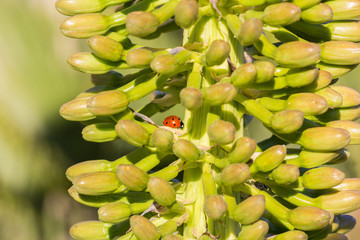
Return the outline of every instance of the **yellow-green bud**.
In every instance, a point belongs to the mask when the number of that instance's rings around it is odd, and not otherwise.
[[[301,19],[306,22],[314,24],[319,24],[328,22],[332,19],[333,15],[332,9],[328,5],[321,3],[317,5],[316,5],[301,12]]]
[[[237,205],[233,211],[232,216],[233,219],[238,222],[245,225],[251,224],[257,221],[262,216],[265,211],[265,200],[264,196],[260,195],[256,195],[258,196],[251,196],[246,199]]]
[[[108,204],[107,204],[98,209],[98,212],[99,220],[103,222],[110,223],[119,223],[128,219],[131,215],[131,208],[128,204],[120,202],[113,202]]]
[[[332,121],[327,123],[326,125],[327,127],[340,128],[348,131],[351,139],[350,144],[359,144],[360,142],[360,124],[356,122],[347,120],[339,120],[335,121]]]
[[[255,151],[257,146],[256,141],[250,138],[246,137],[241,137],[236,141],[231,150],[229,154],[228,153],[229,161],[232,163],[242,163],[247,162]]]
[[[305,233],[301,231],[297,230],[291,230],[293,231],[289,231],[276,235],[276,237],[272,239],[275,240],[308,240],[308,235]]]
[[[228,186],[232,186],[244,183],[244,182],[250,178],[250,173],[248,165],[244,163],[236,163],[234,164],[230,164],[225,167],[222,171],[220,175],[220,179],[223,185]]]
[[[174,139],[174,134],[170,131],[165,129],[159,128],[158,128],[152,133],[151,138],[152,144],[156,147],[159,152],[168,153],[172,152],[172,148]]]
[[[347,41],[329,41],[322,44],[321,45],[321,54],[320,59],[324,62],[329,64],[342,65],[348,65],[359,64],[360,62],[360,44]]]
[[[302,10],[305,9],[309,8],[320,3],[322,1],[320,0],[294,0],[290,1],[294,4],[295,4],[301,8]]]
[[[234,124],[230,122],[221,120],[215,120],[208,128],[207,130],[210,140],[218,144],[223,145],[229,144],[233,142],[235,138],[235,134],[236,130]]]
[[[209,218],[214,220],[218,220],[219,219],[224,215],[227,210],[227,204],[223,197],[217,194],[212,194],[214,195],[210,195],[205,198],[204,207],[204,211]]]
[[[197,89],[193,87],[186,87],[188,88],[183,88],[180,92],[179,97],[180,95],[181,104],[187,109],[191,111],[193,111],[199,109],[202,105],[203,102],[202,97],[202,92]]]
[[[330,87],[326,87],[315,92],[316,94],[321,96],[325,98],[329,107],[332,108],[336,108],[341,106],[343,101],[343,98],[341,94]]]
[[[300,173],[299,169],[296,165],[290,164],[282,164],[273,170],[270,176],[270,178],[278,184],[285,185],[290,184],[298,180]]]
[[[65,15],[74,15],[82,13],[90,13],[99,12],[104,9],[107,5],[109,5],[106,1],[104,2],[95,1],[83,0],[79,0],[75,1],[71,0],[57,0],[55,4],[56,9],[62,14]]]
[[[264,0],[239,0],[239,3],[244,6],[249,7],[259,6],[264,4],[267,2]]]
[[[83,138],[87,141],[94,142],[107,142],[115,140],[118,136],[116,130],[115,132],[115,127],[113,123],[95,123],[87,126],[82,130],[82,134]]]
[[[176,235],[170,234],[162,238],[162,240],[183,240],[183,237],[179,235]]]
[[[193,162],[199,159],[200,155],[200,152],[198,148],[190,141],[183,139],[179,139],[174,143],[172,148],[175,155],[185,161],[188,161]]]
[[[123,48],[123,46],[117,41],[108,37],[103,36],[99,35],[100,36],[95,36],[88,39],[88,43],[90,48],[91,48],[95,55],[103,59],[115,62],[120,60],[122,56]]]
[[[141,126],[133,121],[125,119],[123,119],[118,122],[115,127],[119,137],[133,145],[139,147],[141,147],[149,143],[149,134],[146,129]]]
[[[155,72],[162,74],[169,75],[173,74],[178,68],[178,61],[176,57],[173,55],[170,54],[166,55],[162,55],[155,57],[152,61],[150,65],[152,70]]]
[[[339,150],[334,152],[315,152],[306,150],[302,150],[299,155],[299,156],[295,161],[297,161],[293,164],[297,164],[299,167],[310,168],[316,167],[325,164],[334,160],[335,160],[341,156],[345,155],[343,150]],[[291,160],[290,160],[286,162],[288,162],[292,163],[293,161]]]
[[[326,210],[335,214],[342,214],[354,211],[360,208],[360,191],[352,190],[343,190],[345,191],[334,192],[336,193],[325,194],[320,196],[315,199],[315,203],[320,207]]]
[[[146,218],[142,216],[138,215],[133,215],[130,219],[130,225],[133,232],[137,239],[142,240],[156,240],[160,239],[161,236],[158,230],[154,224]]]
[[[193,0],[181,0],[176,6],[174,15],[176,24],[182,28],[188,28],[194,24],[196,22],[198,14],[199,7],[197,1]]]
[[[220,105],[231,102],[236,95],[237,93],[237,89],[231,83],[227,83],[225,82],[223,83],[218,83],[210,86],[202,90],[204,101],[205,102],[212,106],[219,105]]]
[[[354,89],[346,86],[332,86],[330,87],[341,95],[343,100],[341,106],[338,106],[344,108],[348,107],[352,107],[356,106],[360,104],[360,93]]]
[[[228,57],[230,50],[230,45],[229,43],[224,41],[225,40],[215,40],[211,42],[210,45],[207,50],[205,56],[206,65],[209,66],[219,65],[224,62],[227,57]]]
[[[126,20],[126,28],[130,35],[136,36],[139,37],[144,37],[156,31],[160,23],[157,17],[151,13],[149,12],[139,11],[135,11],[128,14],[127,13]]]
[[[302,68],[290,69],[285,77],[285,80],[288,86],[296,88],[306,86],[310,84],[318,77],[319,73],[319,69],[314,67],[310,66],[308,67]]]
[[[176,199],[176,194],[174,189],[168,182],[161,178],[157,177],[151,177],[147,183],[147,187],[151,195],[157,203],[163,206],[170,206],[175,203]]]
[[[275,67],[274,64],[268,61],[255,61],[254,64],[256,68],[256,77],[255,82],[258,83],[262,83],[270,81],[274,76],[275,71]]]
[[[332,189],[334,189],[338,191],[345,190],[360,190],[360,178],[346,178],[338,185],[333,187]]]
[[[89,111],[95,115],[102,116],[112,115],[123,111],[128,108],[127,107],[129,102],[127,97],[126,94],[121,91],[115,90],[111,90],[107,91],[101,92],[92,97],[88,99],[87,104]]]
[[[331,218],[331,215],[326,211],[320,208],[314,207],[310,207],[304,206],[306,207],[298,207],[290,211],[288,221],[297,229],[307,231],[311,231],[323,229],[329,225],[329,222]]]
[[[263,18],[264,23],[274,26],[284,26],[289,25],[300,20],[301,13],[301,9],[296,5],[291,3],[285,2],[282,3],[272,4],[268,6],[264,9]]]
[[[327,111],[329,107],[325,98],[319,95],[312,93],[298,93],[296,94],[292,94],[287,100],[287,109],[299,110],[303,112],[305,116],[308,115],[318,115],[323,113]]]
[[[348,240],[348,239],[345,234],[339,233],[330,233],[328,234],[324,237],[321,238],[321,240]]]
[[[111,171],[101,171],[103,172],[98,172],[86,173],[79,175],[74,178],[73,183],[75,189],[78,193],[88,195],[101,195],[113,192],[114,191],[120,186],[120,182],[119,181],[116,177],[115,173]]]
[[[358,64],[352,65],[342,65],[328,64],[324,62],[320,61],[320,62],[316,64],[316,68],[317,67],[321,70],[323,70],[329,72],[332,76],[333,80],[334,79],[338,78],[348,73],[354,69],[357,65]]]
[[[269,230],[269,226],[267,222],[262,220],[260,220],[250,225],[243,225],[241,228],[241,230],[237,239],[240,240],[260,240],[264,239]]]
[[[149,66],[152,61],[154,58],[154,56],[151,50],[144,48],[136,48],[138,49],[133,49],[128,52],[126,56],[126,62],[129,66],[134,67],[140,67],[138,68]]]
[[[304,87],[304,90],[307,91],[314,91],[319,90],[329,85],[332,81],[332,77],[330,73],[326,71],[320,70],[317,78],[310,84]]]
[[[119,164],[117,168],[116,175],[120,182],[130,190],[135,191],[141,191],[146,188],[147,184],[149,178],[146,172],[139,168],[133,165],[127,164]]]
[[[160,233],[162,237],[169,235],[173,233],[177,230],[177,223],[175,221],[171,220],[168,221],[160,226],[158,230],[159,230]],[[162,239],[164,239],[163,237]]]
[[[87,98],[77,98],[75,99],[70,101],[62,105],[59,112],[62,117],[67,120],[72,121],[85,121],[90,120],[96,118],[96,116],[88,110],[87,105]]]
[[[346,234],[354,228],[356,224],[356,220],[353,216],[349,215],[338,215],[337,217],[339,222],[339,226],[336,231],[338,233]]]
[[[281,134],[288,134],[294,132],[299,129],[300,129],[303,123],[304,119],[304,114],[302,111],[298,110],[292,110],[289,109],[274,113],[270,120],[271,122],[271,128],[275,130],[277,132]]]
[[[325,4],[326,4],[332,8],[333,12],[333,20],[346,20],[354,18],[359,16],[360,14],[360,2],[357,0],[341,0],[339,1],[326,1]]]
[[[256,171],[265,172],[271,171],[280,165],[284,159],[286,155],[286,147],[283,145],[276,145],[267,149],[258,156],[255,160],[255,161],[251,167],[251,168],[255,168]]]
[[[302,180],[303,186],[309,189],[327,189],[335,186],[339,184],[343,181],[345,177],[345,173],[335,168],[329,167],[320,167],[318,168],[310,169],[303,174],[301,178]]]
[[[240,28],[239,32],[236,37],[240,42],[243,46],[249,46],[251,45],[259,39],[262,33],[263,24],[262,23],[259,19],[255,18],[247,18],[242,24]]]
[[[69,232],[70,232],[71,237],[76,240],[104,240],[108,239],[109,236],[107,234],[109,226],[108,226],[104,223],[100,221],[83,221],[85,222],[80,222],[75,224],[71,227]]]
[[[328,40],[347,41],[357,42],[360,41],[360,22],[358,21],[335,21],[324,24],[325,28],[326,26],[326,31],[329,32],[330,30],[331,37],[332,38]]]
[[[73,165],[66,170],[66,176],[71,182],[77,176],[81,174],[86,173],[104,171],[110,171],[111,169],[111,164],[109,161],[100,159],[102,160],[91,160],[83,162],[78,163],[74,165]]]
[[[324,127],[316,127],[310,128],[305,130],[302,134],[299,140],[299,144],[303,146],[304,148],[315,151],[335,151],[341,149],[348,145],[351,139],[349,132],[343,129],[338,128]]]
[[[75,53],[70,56],[66,62],[70,65],[69,66],[78,71],[85,72],[83,73],[98,74],[102,74],[107,72],[115,68],[116,68],[117,64],[116,63],[101,59],[93,54],[88,52],[81,52],[79,53]]]
[[[231,78],[231,83],[235,86],[241,89],[248,88],[254,85],[255,80],[257,75],[257,69],[255,65],[256,64],[249,63],[245,63],[247,64],[243,64],[232,73]]]

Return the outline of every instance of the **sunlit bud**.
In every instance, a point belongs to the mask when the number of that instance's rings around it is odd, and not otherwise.
[[[289,217],[288,219],[291,224],[297,229],[307,231],[319,230],[324,228],[328,226],[331,218],[330,214],[326,211],[320,208],[314,207],[297,207],[289,212]]]
[[[352,190],[343,190],[345,191],[334,192],[336,193],[325,194],[320,196],[315,199],[316,205],[324,209],[335,214],[342,214],[354,211],[360,208],[360,191]]]
[[[342,0],[340,1],[326,1],[325,4],[326,4],[332,8],[333,12],[333,20],[345,20],[354,18],[359,16],[360,14],[360,2],[357,0]]]
[[[302,125],[304,120],[304,113],[300,110],[292,110],[288,109],[275,113],[271,118],[271,128],[273,129],[277,132],[283,134],[288,134],[294,132],[299,129]]]
[[[354,89],[346,86],[331,86],[332,89],[341,94],[343,100],[341,105],[340,107],[344,108],[348,107],[352,107],[356,106],[360,104],[360,93]]]
[[[115,90],[109,90],[111,91],[107,91],[101,92],[92,97],[88,99],[87,104],[89,111],[95,115],[103,116],[115,114],[123,111],[127,108],[128,104],[128,99],[125,93]]]
[[[307,171],[302,175],[302,182],[304,186],[305,187],[309,189],[327,189],[335,186],[339,184],[343,181],[345,177],[345,173],[335,168],[329,167],[321,167],[317,168],[314,168]]]
[[[260,38],[260,37],[262,33],[262,28],[263,24],[262,23],[259,19],[255,18],[247,18],[242,24],[240,28],[240,30],[236,37],[240,42],[243,46],[247,46],[251,45]]]
[[[104,223],[100,221],[83,221],[85,222],[80,222],[73,225],[70,229],[70,234],[73,239],[80,240],[104,240],[108,239],[108,234],[107,236],[108,229],[109,227]]]
[[[250,225],[243,225],[241,228],[241,230],[237,239],[240,240],[261,240],[265,237],[269,230],[269,225],[266,221],[260,220]]]
[[[289,25],[299,20],[300,20],[301,13],[301,9],[296,5],[291,3],[285,2],[282,3],[272,4],[266,7],[263,14],[263,20],[266,24],[274,26],[284,26]]]
[[[322,44],[321,45],[321,54],[320,59],[324,62],[329,64],[342,65],[348,65],[359,64],[360,62],[360,44],[348,41],[329,41]]]
[[[221,104],[227,103],[233,100],[233,99],[237,93],[237,89],[231,83],[227,83],[225,82],[223,83],[218,83],[210,86],[202,90],[203,96],[205,102],[212,106],[219,105],[223,105]]]
[[[241,137],[236,141],[231,150],[229,154],[228,153],[229,161],[232,163],[242,163],[247,162],[255,151],[256,149],[256,141],[250,138],[246,137]]]
[[[230,164],[225,167],[222,171],[220,175],[220,178],[223,185],[228,186],[232,186],[244,183],[244,182],[250,178],[250,173],[248,165],[243,163],[236,163],[234,164]]]
[[[297,164],[302,167],[309,168],[311,168],[319,166],[327,163],[334,160],[343,155],[345,155],[342,150],[340,150],[332,152],[317,152],[305,150],[302,150],[299,155],[299,156],[296,160],[296,164]],[[290,159],[290,163],[292,162]]]
[[[325,98],[329,107],[332,108],[336,108],[341,106],[343,101],[343,98],[341,94],[330,87],[326,87],[315,92],[316,94],[321,96]]]
[[[131,208],[128,204],[120,202],[113,202],[108,204],[107,204],[98,209],[98,212],[99,220],[103,222],[112,223],[119,223],[128,219],[131,215]]]
[[[333,189],[335,189],[339,191],[344,190],[360,190],[360,178],[346,178],[338,185],[333,187]]]
[[[157,149],[160,152],[167,153],[172,152],[172,147],[174,138],[174,134],[170,131],[165,129],[159,128],[158,128],[151,134],[152,143]]]
[[[274,240],[304,240],[308,240],[308,235],[304,232],[297,230],[291,230],[293,231],[289,231],[276,235],[276,237],[272,239]]]
[[[203,102],[202,97],[202,93],[198,89],[191,87],[186,87],[181,90],[179,96],[180,96],[181,104],[187,109],[191,111],[192,111],[199,109],[201,107]]]
[[[284,185],[293,183],[294,182],[299,178],[300,174],[299,168],[295,165],[289,164],[281,164],[281,165],[274,169],[269,177],[273,180],[278,184]]]
[[[265,200],[264,196],[260,195],[256,195],[258,196],[251,196],[246,199],[238,204],[233,211],[232,216],[232,218],[236,221],[246,225],[251,224],[257,221],[263,214],[265,210]]]
[[[104,8],[110,4],[109,1],[100,1],[102,2],[97,1],[81,0],[76,1],[70,0],[57,0],[55,4],[56,9],[61,13],[65,15],[74,15],[82,13],[90,13],[99,12],[104,9]]]
[[[142,216],[138,215],[133,215],[130,219],[130,225],[133,232],[137,239],[142,240],[156,240],[160,239],[161,236],[158,230],[154,224],[146,218]]]
[[[251,168],[255,168],[258,171],[262,172],[266,172],[270,171],[274,169],[280,165],[284,159],[286,155],[286,147],[283,145],[276,145],[267,149],[258,156],[255,160],[255,161],[251,167]]]
[[[150,65],[152,70],[155,72],[162,74],[169,75],[173,74],[177,69],[178,67],[178,61],[176,57],[173,55],[169,54],[167,55],[160,55],[154,58],[151,63]]]
[[[115,140],[118,136],[116,130],[115,132],[115,127],[113,123],[95,123],[87,126],[82,130],[82,134],[83,138],[87,141],[96,142],[107,142]]]
[[[328,5],[321,3],[317,5],[316,5],[301,12],[301,19],[306,22],[314,24],[318,24],[325,23],[331,20],[333,16],[333,13],[331,7],[328,6]]]
[[[317,68],[310,66],[308,67],[302,68],[290,69],[285,77],[286,82],[288,86],[296,88],[306,86],[312,83],[318,77],[319,71]]]
[[[156,31],[159,24],[159,20],[156,16],[149,12],[139,11],[135,11],[128,14],[127,13],[126,20],[126,28],[130,35],[133,35],[139,37],[144,37]]]
[[[155,177],[151,177],[148,182],[147,185],[149,191],[151,195],[158,204],[165,206],[169,206],[176,202],[176,194],[174,189],[168,182],[161,178]]]
[[[126,62],[129,66],[134,67],[144,67],[149,66],[152,61],[154,58],[153,52],[149,50],[144,48],[136,48],[138,49],[133,49],[128,52],[126,56]]]
[[[294,5],[295,4],[301,8],[302,9],[306,9],[318,4],[322,1],[320,0],[293,0],[291,1]]]
[[[65,119],[71,121],[85,121],[90,120],[96,118],[96,116],[89,111],[87,107],[87,98],[77,98],[75,99],[70,101],[62,105],[60,109],[60,115]]]
[[[325,31],[330,32],[331,38],[327,38],[328,40],[347,41],[357,42],[360,41],[360,22],[358,21],[333,21],[328,23],[324,24],[325,28]]]
[[[274,76],[275,71],[275,67],[274,64],[268,61],[255,61],[254,64],[256,68],[256,77],[255,82],[258,83],[262,83],[270,81]]]
[[[221,145],[224,145],[229,144],[233,142],[235,138],[235,132],[236,130],[234,124],[230,122],[221,120],[215,120],[208,128],[207,130],[210,140]]]
[[[146,188],[147,184],[149,178],[146,172],[133,165],[127,164],[119,164],[117,168],[116,175],[120,182],[130,190],[135,191],[141,191]]]
[[[320,70],[317,78],[310,84],[304,87],[304,90],[307,91],[314,91],[319,90],[329,85],[332,81],[332,77],[330,73],[326,71]]]
[[[98,172],[86,173],[79,175],[74,178],[73,183],[75,189],[78,193],[88,195],[101,195],[113,192],[114,191],[119,187],[120,183],[116,177],[115,173],[111,171],[101,171],[103,172]]]
[[[161,236],[165,236],[169,235],[173,233],[177,230],[177,223],[175,221],[171,220],[168,221],[160,226],[158,229],[161,235]],[[162,239],[164,239],[163,237]]]
[[[66,176],[71,182],[77,176],[84,173],[96,172],[110,170],[111,164],[109,161],[105,160],[88,160],[90,161],[86,161],[78,163],[69,167],[66,171]]]
[[[235,86],[241,89],[246,88],[253,86],[257,75],[257,72],[255,64],[250,63],[246,63],[244,64],[243,64],[234,71],[231,76],[231,83]]]
[[[90,48],[91,48],[95,55],[103,59],[111,61],[118,61],[121,59],[123,50],[123,46],[117,41],[108,37],[103,36],[99,35],[100,36],[95,36],[88,39],[88,43]]]
[[[205,198],[204,207],[204,211],[209,218],[215,220],[217,220],[221,218],[227,210],[227,205],[223,197],[217,194],[212,194],[214,195],[210,195]]]
[[[228,57],[230,50],[230,45],[229,43],[222,40],[215,40],[211,42],[210,45],[207,50],[205,56],[206,65],[209,66],[219,65],[224,62],[227,57]]]
[[[124,119],[125,120],[121,120],[116,124],[115,128],[117,132],[119,137],[133,145],[136,146],[140,147],[145,145],[148,144],[149,138],[149,134],[146,129],[134,122],[133,121]]]
[[[339,128],[347,130],[349,132],[351,139],[350,144],[359,144],[360,142],[360,124],[356,122],[347,120],[338,120],[336,121],[332,121],[327,123],[326,126],[328,127]]]
[[[244,6],[249,7],[259,6],[264,4],[265,3],[267,2],[264,0],[239,0],[239,3]]]
[[[196,21],[197,20],[198,12],[199,7],[197,1],[193,0],[181,0],[177,5],[175,9],[175,14],[174,12],[175,20],[176,24],[182,28],[188,28],[193,25]]]
[[[175,155],[185,161],[189,161],[192,162],[198,160],[200,156],[200,152],[196,146],[190,141],[183,139],[178,139],[174,144],[172,148]]]
[[[299,110],[303,112],[305,116],[308,115],[318,115],[323,113],[327,111],[328,110],[328,106],[327,102],[325,98],[319,95],[312,93],[299,93],[295,94],[292,94],[287,100],[287,107],[288,109]]]
[[[336,231],[338,233],[346,234],[354,228],[356,224],[356,220],[353,216],[349,215],[339,215],[337,216],[338,218],[339,226]]]

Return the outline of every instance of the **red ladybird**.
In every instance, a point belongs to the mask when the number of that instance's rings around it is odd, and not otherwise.
[[[166,117],[163,121],[163,125],[166,126],[173,128],[183,128],[183,123],[179,117],[175,116],[171,115],[173,116],[170,116]]]

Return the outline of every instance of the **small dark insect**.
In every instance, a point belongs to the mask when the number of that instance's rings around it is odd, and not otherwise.
[[[170,116],[166,117],[163,121],[163,125],[166,126],[173,128],[183,128],[183,123],[179,117],[175,116],[171,115],[173,116]]]

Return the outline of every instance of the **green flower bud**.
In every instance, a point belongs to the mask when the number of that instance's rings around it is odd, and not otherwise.
[[[319,90],[329,85],[332,81],[332,77],[330,73],[326,71],[320,70],[317,78],[310,84],[304,87],[304,90],[307,91],[314,91]]]
[[[141,126],[138,124],[130,120],[124,119],[125,120],[121,120],[116,124],[115,128],[119,136],[119,137],[133,145],[139,147],[141,147],[149,143],[149,134],[146,129]]]
[[[336,108],[341,106],[343,101],[342,95],[338,92],[329,87],[326,87],[315,92],[316,94],[321,96],[325,98],[329,107],[332,108]]]
[[[320,3],[322,1],[320,0],[294,0],[290,1],[294,4],[295,4],[301,8],[302,10],[305,9],[309,8]]]
[[[119,164],[117,168],[116,175],[120,182],[130,190],[135,191],[141,191],[146,188],[147,184],[149,178],[147,173],[141,169],[133,165],[127,164]]]
[[[317,5],[316,5],[301,12],[301,19],[306,22],[314,24],[317,24],[329,22],[332,18],[333,16],[332,9],[328,5],[321,3]]]
[[[203,102],[202,97],[202,93],[197,89],[193,87],[186,87],[188,88],[183,88],[180,92],[179,97],[180,95],[181,104],[187,109],[191,111],[193,111],[199,109],[202,105]]]
[[[338,78],[348,73],[354,69],[357,65],[340,65],[328,64],[324,62],[320,61],[320,62],[316,64],[316,68],[317,67],[321,70],[329,72],[332,76],[333,80],[334,79]]]
[[[229,55],[230,49],[230,45],[229,43],[222,40],[215,40],[213,41],[212,41],[206,52],[205,57],[206,65],[209,66],[219,65],[222,64]]]
[[[90,98],[87,102],[87,106],[90,112],[94,114],[95,115],[103,116],[112,115],[123,111],[128,108],[127,107],[129,102],[127,97],[126,94],[121,91],[115,90],[111,90],[107,91],[101,92]]]
[[[157,17],[151,13],[149,12],[139,11],[135,11],[128,14],[127,13],[126,20],[126,28],[129,34],[135,36],[140,37],[144,37],[156,31],[160,23]]]
[[[259,6],[264,4],[267,2],[264,0],[239,0],[239,3],[244,6],[249,7]]]
[[[358,106],[346,108],[333,109],[329,109],[328,112],[325,113],[319,116],[319,119],[325,121],[325,122],[329,121],[340,120],[348,120],[352,121],[357,120],[360,116],[360,107],[358,104]]]
[[[264,196],[260,195],[256,195],[258,196],[251,196],[246,199],[237,205],[233,211],[232,215],[234,220],[241,223],[242,224],[246,225],[251,224],[259,220],[265,211],[265,200]]]
[[[159,152],[167,153],[172,152],[172,148],[174,139],[174,134],[170,131],[165,129],[159,128],[157,128],[153,133],[151,137],[152,141],[152,144],[156,147]]]
[[[172,234],[168,235],[162,238],[162,240],[183,240],[183,237],[179,235],[175,235]]]
[[[173,55],[170,54],[166,55],[162,55],[155,57],[152,61],[150,65],[152,70],[155,72],[162,74],[169,75],[173,74],[178,68],[178,61],[176,57]]]
[[[95,55],[103,59],[115,62],[121,60],[123,50],[123,46],[117,41],[108,37],[103,36],[99,35],[101,36],[95,36],[88,39],[88,43],[90,48],[91,48]]]
[[[308,235],[305,233],[301,231],[297,230],[291,230],[293,231],[289,231],[276,235],[276,237],[272,239],[275,240],[290,240],[288,239],[295,240],[308,240]]]
[[[109,161],[100,159],[102,160],[91,160],[83,162],[78,163],[74,165],[73,165],[66,170],[66,177],[71,181],[73,181],[75,177],[84,173],[98,172],[101,171],[110,171],[111,169],[111,164]]]
[[[310,84],[317,78],[319,74],[319,70],[317,68],[310,66],[311,67],[302,68],[290,69],[286,76],[285,75],[285,80],[288,86],[296,88],[306,86]]]
[[[62,105],[59,112],[62,117],[67,120],[72,121],[85,121],[89,120],[94,119],[97,117],[89,111],[86,104],[88,99],[86,98],[77,98],[75,99],[70,101]]]
[[[318,197],[315,200],[316,205],[326,210],[335,214],[342,214],[354,211],[360,208],[360,191],[350,190],[344,190],[346,191],[341,191],[333,193],[325,194]]]
[[[212,194],[214,195],[210,195],[205,198],[204,207],[204,211],[209,218],[214,220],[218,220],[219,219],[224,215],[227,210],[227,204],[223,197],[217,194]]]
[[[228,186],[232,186],[244,183],[244,182],[250,178],[250,173],[248,165],[244,163],[236,163],[234,164],[230,164],[225,167],[222,171],[220,175],[220,178],[223,185]]]
[[[183,139],[179,139],[174,143],[172,148],[175,155],[185,161],[188,161],[193,162],[199,159],[200,155],[200,152],[198,148],[190,141]]]
[[[301,128],[302,125],[304,120],[304,114],[302,111],[298,110],[292,110],[288,109],[275,113],[271,118],[271,128],[275,130],[277,132],[281,134],[287,134],[292,133]]]
[[[203,94],[204,102],[212,106],[220,105],[231,102],[236,95],[237,93],[237,89],[231,83],[227,83],[226,82],[222,83],[218,83],[210,86],[202,90]]]
[[[255,82],[258,83],[262,83],[270,81],[274,76],[275,71],[275,67],[274,64],[268,61],[255,61],[254,64],[256,68],[256,77]]]
[[[115,173],[111,171],[101,171],[103,172],[98,172],[86,173],[79,175],[74,178],[73,183],[75,189],[78,193],[88,195],[101,195],[110,193],[116,190],[120,185],[120,183],[116,177]]]
[[[241,137],[236,141],[231,150],[229,154],[228,153],[229,161],[232,163],[242,163],[247,162],[255,151],[257,146],[256,141],[250,138],[246,137]]]
[[[161,236],[158,230],[154,224],[146,218],[139,215],[133,215],[130,219],[130,225],[133,232],[137,239],[142,240],[156,240],[160,239]]]
[[[245,63],[247,64],[243,64],[232,73],[231,78],[231,83],[235,86],[241,89],[247,88],[253,86],[257,75],[257,69],[255,65],[251,63]]]
[[[356,42],[360,41],[360,22],[358,21],[336,21],[334,22],[330,22],[324,25],[326,27],[326,31],[329,32],[330,30],[331,37],[329,40],[327,37],[327,40],[345,41],[349,41]]]
[[[239,32],[236,37],[240,42],[243,46],[249,46],[251,45],[259,39],[262,33],[263,24],[262,23],[259,19],[255,18],[247,18],[242,24],[240,28]]]
[[[131,208],[128,204],[120,202],[113,202],[108,204],[107,204],[98,209],[98,212],[99,220],[103,222],[110,223],[119,223],[128,219],[131,215]]]
[[[83,138],[87,141],[94,142],[107,142],[115,140],[118,136],[116,130],[115,132],[115,127],[113,123],[95,123],[87,126],[82,130],[82,134]]]
[[[345,20],[354,18],[359,16],[360,14],[360,2],[356,0],[342,0],[340,1],[326,1],[325,4],[326,4],[332,8],[333,12],[333,20]]]
[[[79,52],[81,53],[76,53],[71,55],[68,59],[67,61],[70,66],[71,67],[76,70],[79,71],[86,73],[95,74],[102,74],[107,72],[117,67],[116,63],[104,60],[98,57],[91,53],[85,52]]]
[[[345,177],[345,173],[335,168],[329,167],[321,167],[317,168],[311,169],[305,172],[301,178],[302,180],[303,186],[309,189],[327,189],[335,186],[339,184],[343,181]]]
[[[329,64],[342,65],[348,65],[359,64],[360,62],[360,44],[347,41],[329,41],[322,44],[321,45],[321,53],[320,57],[321,61],[322,61]]]
[[[276,145],[267,149],[258,156],[255,160],[255,161],[251,167],[251,168],[255,168],[256,171],[265,172],[271,171],[280,165],[284,159],[286,155],[286,147],[283,145]]]
[[[338,191],[347,190],[360,190],[360,178],[346,178],[338,185],[331,188],[334,189]]]
[[[108,239],[108,234],[107,234],[109,226],[108,227],[105,223],[98,221],[84,221],[74,224],[70,229],[70,234],[73,239],[80,240],[104,240]]]
[[[299,140],[299,144],[303,146],[304,148],[315,151],[335,151],[345,147],[349,144],[350,140],[350,134],[345,130],[339,128],[323,127],[315,127],[304,130]]]
[[[340,150],[332,152],[315,152],[307,150],[302,150],[300,153],[298,158],[288,160],[287,163],[296,164],[297,166],[307,168],[311,168],[319,166],[327,163],[337,159],[338,158],[344,155],[345,155],[343,150]]]
[[[329,225],[329,222],[331,218],[331,215],[326,211],[320,208],[314,207],[310,207],[304,206],[306,207],[298,207],[290,211],[289,212],[289,217],[288,219],[291,224],[297,229],[307,231],[311,231],[323,229]]]
[[[260,220],[250,225],[243,225],[241,228],[241,230],[237,239],[240,240],[260,240],[264,239],[269,230],[269,226],[267,222],[262,220]]]
[[[157,203],[163,206],[170,206],[175,203],[176,199],[176,194],[174,189],[168,182],[161,178],[155,177],[151,177],[147,183],[147,187],[151,195]]]
[[[264,9],[263,18],[264,23],[274,26],[284,26],[289,25],[300,20],[301,13],[301,9],[296,5],[291,3],[285,2],[282,3],[272,4],[268,6]]]
[[[338,215],[337,217],[339,222],[339,226],[336,231],[338,233],[345,234],[352,230],[355,226],[356,224],[356,220],[353,216],[349,215]]]
[[[332,86],[330,87],[341,95],[343,100],[341,106],[338,106],[344,108],[348,107],[352,107],[356,106],[360,104],[360,93],[354,89],[346,86]]]
[[[275,52],[274,60],[283,66],[293,68],[300,68],[308,66],[317,63],[320,58],[321,49],[317,44],[309,42],[291,41],[293,42],[288,42],[283,44],[279,46]]]
[[[81,0],[76,1],[70,0],[57,0],[55,4],[56,9],[62,14],[65,15],[74,15],[82,13],[90,13],[99,12],[105,8],[108,4],[106,2],[92,1],[85,0],[81,1]]]
[[[126,62],[129,66],[133,67],[137,67],[141,68],[142,67],[148,67],[154,58],[153,52],[145,48],[137,48],[129,51],[126,56]]]
[[[158,229],[161,235],[161,236],[165,236],[170,235],[176,231],[177,229],[177,223],[175,221],[171,220],[168,221],[160,226],[159,229]],[[163,237],[162,239],[164,239]]]
[[[277,184],[286,185],[290,184],[297,181],[300,175],[300,173],[299,169],[296,165],[288,164],[282,164],[273,170],[270,176],[270,178],[276,182]]]
[[[77,38],[86,38],[102,34],[106,32],[111,26],[111,22],[109,21],[109,17],[99,13],[89,13],[87,14],[82,14],[76,15],[66,20],[61,24],[60,28],[63,34],[68,37]]]
[[[199,7],[197,1],[193,0],[181,0],[176,6],[174,15],[175,17],[175,21],[177,25],[184,29],[189,27],[193,25],[196,21],[197,20]]]
[[[326,235],[327,236],[320,239],[322,240],[348,240],[348,237],[347,239],[346,235],[339,233],[330,233]]]
[[[210,140],[218,144],[223,145],[229,144],[233,142],[235,138],[235,134],[236,130],[234,125],[233,123],[221,120],[215,120],[208,128],[207,130]]]
[[[347,120],[339,120],[335,121],[332,121],[327,123],[326,125],[327,127],[340,128],[345,130],[349,132],[350,136],[351,139],[350,144],[359,144],[360,142],[360,124],[356,122]]]
[[[319,95],[312,93],[299,93],[295,94],[292,94],[287,100],[287,109],[290,109],[299,110],[303,112],[305,116],[308,115],[318,115],[323,113],[327,111],[328,110],[328,106],[327,102],[325,98]]]

